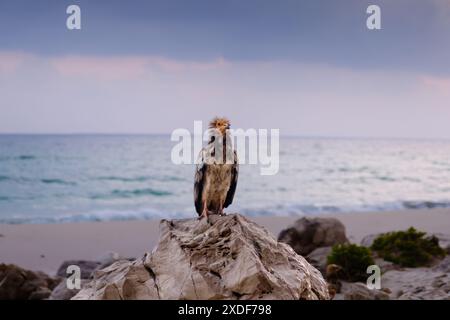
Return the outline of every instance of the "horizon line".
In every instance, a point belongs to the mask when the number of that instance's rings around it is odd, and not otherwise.
[[[422,137],[378,136],[351,136],[339,135],[335,136],[323,135],[284,134],[280,134],[280,138],[292,138],[315,139],[335,139],[358,140],[430,140],[437,141],[442,140],[449,141],[450,137]],[[25,132],[0,132],[0,136],[170,136],[171,133],[148,133],[143,132],[141,133],[137,132],[133,133],[115,132],[73,132],[63,133],[41,132],[37,133]]]

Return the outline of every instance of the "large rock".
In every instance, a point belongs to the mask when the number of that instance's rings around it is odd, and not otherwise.
[[[117,261],[126,259],[127,260],[133,260],[135,259],[121,257],[118,253],[111,251],[105,253],[100,256],[95,260],[69,260],[62,263],[58,269],[57,274],[59,276],[65,278],[67,277],[67,268],[71,265],[75,265],[79,267],[81,272],[81,279],[90,279],[95,271],[101,269],[105,268]]]
[[[167,221],[162,219],[160,227],[160,241],[151,254],[146,254],[140,259],[131,262],[126,260],[118,261],[106,268],[95,272],[93,280],[72,299],[329,299],[327,284],[318,270],[313,267],[302,257],[296,254],[288,245],[279,242],[263,228],[241,216],[232,214],[223,217],[211,215],[209,224],[205,219],[200,221],[192,219]]]
[[[435,232],[434,236],[438,238],[439,242],[439,246],[443,248],[447,253],[448,254],[450,254],[450,234],[436,233]]]
[[[49,297],[52,290],[56,287],[60,280],[61,279],[51,277],[41,272],[35,272],[23,269],[15,265],[0,264],[0,300],[28,300],[45,299]]]
[[[48,298],[50,300],[69,300],[78,293],[81,289],[70,289],[68,288],[65,280],[67,277],[66,271],[68,266],[73,265],[79,266],[81,271],[81,287],[83,287],[89,282],[88,280],[92,278],[94,272],[101,269],[105,268],[117,261],[125,259],[131,261],[135,259],[121,257],[117,252],[112,251],[108,251],[101,255],[94,261],[88,260],[72,260],[64,261],[59,268],[57,272],[57,275],[65,279],[59,285],[55,287]]]
[[[69,260],[63,262],[58,269],[57,274],[59,276],[65,278],[67,277],[67,268],[72,265],[74,265],[79,267],[81,272],[81,279],[89,279],[94,271],[100,266],[101,266],[101,262],[97,261],[81,260]]]
[[[307,261],[313,265],[316,268],[324,275],[326,274],[326,270],[328,263],[327,264],[327,259],[332,250],[332,247],[321,247],[314,250],[306,256]]]
[[[371,234],[364,237],[362,239],[360,243],[361,245],[362,246],[370,248],[377,237],[378,237],[384,234],[383,233],[380,233],[376,234]]]
[[[63,280],[55,287],[48,298],[50,300],[69,300],[74,296],[81,290],[79,289],[69,289],[65,280]],[[81,279],[81,287],[84,287],[89,281],[85,279]]]
[[[334,218],[313,218],[303,217],[295,222],[292,226],[282,231],[279,235],[278,240],[288,244],[300,255],[307,255],[317,248],[332,246],[336,244],[343,244],[349,242],[346,236],[345,227],[340,221]]]
[[[383,290],[369,289],[364,283],[358,282],[352,283],[346,282],[342,282],[341,287],[341,293],[336,295],[334,299],[337,300],[389,300],[389,294]]]

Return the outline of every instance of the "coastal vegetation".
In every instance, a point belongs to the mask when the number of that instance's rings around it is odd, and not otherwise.
[[[437,258],[441,258],[446,255],[444,249],[440,247],[438,238],[432,235],[427,237],[425,232],[418,231],[412,227],[405,231],[401,231],[391,232],[379,235],[374,241],[371,247],[372,250],[378,254],[381,258],[399,265],[403,267],[414,267],[427,266]]]
[[[339,244],[332,247],[332,250],[327,259],[327,264],[334,264],[340,266],[342,269],[342,274],[344,279],[350,281],[363,281],[368,278],[366,273],[367,267],[374,264],[370,249],[365,247],[354,244]]]

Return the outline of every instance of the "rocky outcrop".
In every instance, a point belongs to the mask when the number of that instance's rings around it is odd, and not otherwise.
[[[433,234],[439,241],[439,245],[445,250],[447,254],[450,254],[450,234],[436,233],[434,234]]]
[[[68,267],[72,265],[78,266],[80,268],[81,274],[81,279],[89,279],[94,271],[101,265],[101,263],[97,261],[81,260],[67,260],[69,261],[64,261],[58,269],[57,274],[59,276],[64,278],[68,276],[66,272]]]
[[[129,258],[124,258],[120,256],[117,252],[110,251],[105,253],[100,256],[95,260],[72,260],[64,261],[60,266],[57,271],[57,275],[65,278],[67,275],[67,269],[70,265],[74,265],[79,267],[81,272],[81,279],[90,279],[95,271],[106,267],[110,265],[119,260],[129,260],[131,261],[135,259]]]
[[[375,239],[380,236],[384,234],[382,233],[378,233],[380,234],[371,234],[366,236],[362,238],[361,243],[360,241],[361,246],[364,246],[370,248],[372,245]]]
[[[322,247],[328,247],[337,244],[343,244],[349,242],[346,236],[345,226],[337,219],[333,218],[315,218],[303,217],[295,222],[292,226],[282,231],[279,235],[278,240],[288,244],[300,255],[307,255],[316,249]]]
[[[327,285],[320,272],[309,264],[303,257],[296,254],[290,246],[279,242],[263,228],[242,216],[235,214],[222,217],[211,215],[209,223],[204,219],[199,221],[192,219],[185,220],[161,221],[159,243],[152,253],[147,253],[140,259],[133,261],[122,260],[94,273],[94,279],[72,299],[329,299]]]
[[[332,249],[332,247],[321,247],[314,250],[306,256],[307,261],[313,265],[316,268],[324,275],[326,274],[327,262],[327,258],[330,253],[331,253]]]
[[[389,300],[389,289],[383,289],[379,290],[375,289],[370,289],[364,284],[360,282],[351,283],[349,282],[342,282],[341,284],[340,293],[335,296],[334,300]]]
[[[0,264],[0,300],[39,300],[48,298],[53,290],[61,280],[60,278],[53,278],[41,272],[35,272],[23,269],[15,265]]]
[[[64,261],[59,268],[57,272],[57,275],[63,278],[67,277],[66,273],[67,269],[70,265],[75,265],[79,267],[81,272],[81,287],[83,287],[89,282],[88,280],[92,279],[94,272],[107,267],[119,260],[127,260],[131,261],[135,259],[129,258],[124,258],[120,256],[117,252],[110,251],[105,253],[100,256],[95,260],[72,260]],[[78,293],[81,289],[69,289],[66,284],[66,281],[62,281],[59,285],[55,287],[48,298],[50,300],[69,300]]]
[[[63,280],[55,287],[48,298],[50,300],[69,300],[74,296],[81,290],[79,289],[69,289],[65,280]],[[82,287],[86,286],[89,281],[85,279],[81,279],[81,287]]]
[[[339,272],[338,266],[329,265],[327,270],[333,270],[334,272],[327,273],[327,280],[337,293],[333,299],[358,300],[397,299],[404,300],[450,300],[450,256],[448,256],[432,267],[408,268],[404,268],[376,257],[375,262],[380,268],[382,273],[381,278],[382,290],[370,290],[364,283],[350,283],[341,281],[339,276],[335,276]],[[374,237],[368,236],[366,240]]]
[[[408,300],[426,299],[427,300],[446,300],[450,299],[450,256],[448,256],[433,268],[407,268],[400,270],[391,270],[382,275],[381,281],[383,287],[388,287],[392,292],[391,297],[395,299]]]

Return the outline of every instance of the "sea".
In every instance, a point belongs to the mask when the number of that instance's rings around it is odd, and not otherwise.
[[[196,217],[193,200],[194,164],[174,164],[171,160],[171,152],[175,144],[168,135],[87,135],[0,135],[0,223],[16,224],[27,223],[60,223],[64,222],[183,218]],[[450,141],[438,140],[374,139],[281,137],[280,141],[279,170],[276,175],[262,175],[259,164],[241,164],[237,189],[233,204],[225,212],[237,212],[251,216],[300,216],[344,212],[361,212],[446,207],[450,207]]]

